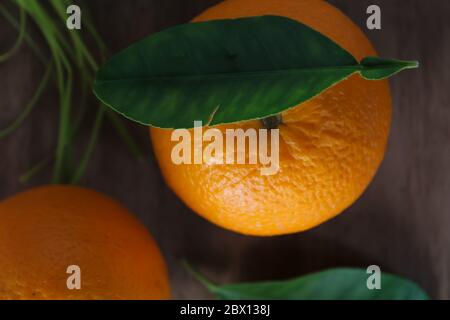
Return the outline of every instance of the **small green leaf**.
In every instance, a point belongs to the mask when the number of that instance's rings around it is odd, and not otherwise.
[[[163,31],[134,44],[112,58],[97,74],[94,91],[101,101],[126,117],[143,124],[166,128],[193,128],[195,120],[201,120],[204,124],[215,125],[270,117],[310,99],[353,74],[360,72],[368,79],[381,79],[414,65],[414,63],[374,58],[367,58],[362,65],[348,52],[320,33],[294,20],[277,16],[262,16],[229,20],[220,20],[182,25]]]
[[[361,74],[365,79],[370,80],[380,80],[388,78],[404,70],[418,68],[419,63],[415,61],[409,61],[393,60],[383,59],[376,57],[366,57],[360,63],[362,67]]]
[[[367,280],[370,275],[364,270],[360,269],[333,269],[308,275],[287,281],[282,281],[215,286],[209,288],[219,299],[228,300],[427,300],[428,296],[421,288],[411,281],[386,273],[381,274],[381,290],[369,290],[367,287]]]

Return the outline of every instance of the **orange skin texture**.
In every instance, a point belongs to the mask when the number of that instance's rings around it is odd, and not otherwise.
[[[260,165],[175,165],[171,160],[171,150],[178,142],[171,142],[171,130],[151,128],[151,137],[156,156],[167,184],[191,209],[215,224],[242,234],[261,236],[270,236],[294,233],[312,228],[336,216],[356,201],[370,183],[384,157],[391,121],[391,99],[388,81],[368,81],[354,75],[327,90],[318,96],[281,114],[284,122],[280,125],[280,171],[276,175],[264,176],[259,173]],[[376,51],[360,29],[338,9],[321,0],[228,0],[204,12],[193,21],[198,21],[264,15],[281,15],[300,21],[325,35],[343,47],[360,61],[363,57],[376,55]],[[231,125],[224,125],[217,127],[224,132],[228,128],[262,128],[261,121],[249,121]]]
[[[93,191],[76,187],[51,186],[34,189],[17,195],[0,202],[0,299],[37,299],[41,300],[54,299],[166,299],[170,298],[170,290],[165,262],[155,242],[141,223],[126,209],[113,199]],[[81,290],[68,290],[66,283],[67,279],[70,275],[65,272],[70,265],[78,265],[81,269]]]

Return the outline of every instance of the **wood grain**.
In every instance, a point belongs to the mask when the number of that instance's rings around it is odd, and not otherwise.
[[[103,128],[100,143],[96,150],[83,184],[118,198],[135,213],[154,235],[167,258],[175,298],[211,298],[209,294],[189,276],[179,263],[180,259],[186,258],[217,282],[226,282],[281,279],[327,268],[341,266],[365,267],[376,263],[384,270],[413,279],[425,288],[433,298],[450,299],[450,143],[450,90],[450,41],[450,2],[439,0],[381,0],[375,1],[331,0],[364,29],[368,4],[378,4],[382,7],[383,27],[381,31],[365,31],[383,56],[419,60],[423,66],[417,71],[404,73],[392,79],[394,117],[388,152],[377,176],[364,195],[346,212],[333,220],[311,231],[295,235],[272,238],[245,237],[217,228],[191,212],[164,184],[153,156],[146,128],[128,123],[146,153],[146,163],[136,163],[109,125]],[[90,0],[88,6],[102,35],[110,48],[114,52],[149,34],[173,25],[186,22],[218,0],[142,0],[126,1]],[[50,87],[29,120],[13,136],[0,141],[0,198],[6,197],[26,188],[48,182],[48,175],[44,174],[24,186],[18,182],[18,175],[53,151],[57,129],[57,103],[55,89]],[[0,65],[0,128],[9,123],[30,98],[42,75],[43,69],[28,48],[23,48],[11,61]],[[15,31],[0,17],[0,51],[5,50],[15,37]],[[80,138],[87,138],[90,123]]]

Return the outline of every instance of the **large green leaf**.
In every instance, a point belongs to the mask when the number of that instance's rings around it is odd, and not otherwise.
[[[427,300],[428,296],[421,288],[411,281],[386,273],[381,273],[381,289],[369,290],[367,286],[367,280],[369,276],[364,269],[333,269],[312,274],[286,281],[238,284],[219,286],[212,284],[197,273],[196,275],[208,288],[213,293],[220,299],[229,300]]]
[[[195,120],[201,120],[205,124],[214,125],[268,117],[279,113],[317,95],[331,86],[357,72],[370,80],[382,79],[407,68],[417,67],[416,63],[367,57],[360,65],[353,56],[322,34],[302,24],[287,18],[275,16],[263,16],[228,20],[218,20],[177,26],[151,36],[133,45],[116,55],[98,72],[94,90],[99,99],[118,112],[139,123],[165,128],[192,128]]]

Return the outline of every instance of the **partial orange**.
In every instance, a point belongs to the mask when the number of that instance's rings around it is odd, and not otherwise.
[[[165,262],[155,242],[146,229],[130,212],[116,201],[95,191],[76,187],[48,186],[26,191],[0,202],[0,299],[167,299],[171,296]],[[68,266],[79,266],[81,290],[71,289],[76,282],[70,280],[68,288],[67,279],[75,273],[67,273]]]

